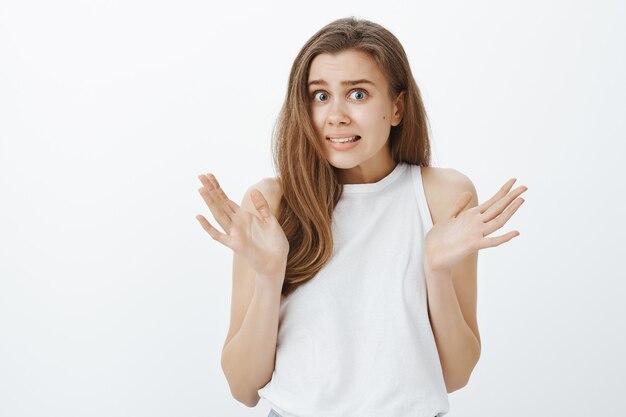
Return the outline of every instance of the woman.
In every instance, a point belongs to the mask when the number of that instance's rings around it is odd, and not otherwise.
[[[477,253],[480,249],[497,246],[520,234],[516,230],[498,237],[486,237],[504,225],[525,200],[517,197],[527,189],[524,185],[510,191],[515,179],[510,180],[489,200],[479,205],[473,182],[454,169],[430,168],[430,148],[425,110],[404,51],[396,37],[379,24],[347,17],[326,25],[306,43],[296,58],[290,74],[287,95],[274,134],[273,150],[280,177],[264,179],[247,190],[240,207],[226,196],[213,174],[201,175],[200,193],[225,233],[218,231],[201,214],[196,217],[211,237],[234,251],[231,323],[222,354],[222,366],[234,398],[253,408],[262,396],[272,407],[269,416],[441,416],[449,411],[447,393],[465,386],[480,355],[480,337],[476,320],[476,287]]]

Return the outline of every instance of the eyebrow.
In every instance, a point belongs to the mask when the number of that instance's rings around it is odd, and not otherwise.
[[[375,83],[369,80],[365,79],[360,79],[356,80],[349,80],[341,81],[341,84],[351,86],[359,84],[370,84],[374,86],[375,86]],[[317,85],[329,85],[326,81],[322,79],[317,79],[319,80],[313,80],[308,82],[308,86]]]

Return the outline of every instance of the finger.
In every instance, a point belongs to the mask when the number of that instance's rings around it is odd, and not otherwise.
[[[229,208],[225,208],[224,205],[216,201],[211,193],[204,187],[200,187],[198,191],[206,203],[210,210],[212,214],[218,223],[226,233],[230,233],[230,229],[232,224],[232,218],[234,216]]]
[[[219,199],[222,203],[228,207],[233,215],[231,218],[236,214],[239,209],[239,205],[232,200],[226,196],[226,194],[213,174],[209,174],[207,178],[213,186],[213,191],[217,193]]]
[[[519,198],[510,205],[503,213],[487,223],[484,231],[484,236],[486,236],[501,228],[512,216],[525,201],[523,198]]]
[[[491,207],[485,211],[482,218],[484,222],[488,222],[497,216],[516,198],[523,193],[528,189],[526,186],[520,186],[505,196],[500,199],[495,203]]]
[[[226,234],[222,233],[211,225],[205,217],[201,215],[196,215],[196,218],[200,223],[205,231],[207,231],[212,238],[230,248],[230,243],[229,245],[230,237]]]
[[[250,194],[253,203],[256,209],[262,216],[264,220],[268,220],[273,216],[269,209],[269,205],[263,195],[260,191],[256,189],[252,189]]]
[[[492,198],[485,202],[484,202],[478,206],[480,213],[484,213],[488,208],[501,198],[507,194],[513,185],[517,178],[512,178],[506,182],[501,188]]]
[[[487,238],[483,238],[479,244],[479,250],[484,248],[495,247],[510,240],[515,237],[521,234],[517,231],[513,231],[506,234],[497,237]]]
[[[229,209],[231,214],[234,215],[237,211],[239,207],[236,203],[228,198],[214,175],[210,173],[206,175],[199,176],[203,184],[212,195],[214,200],[220,202],[225,205],[226,208]]]
[[[457,200],[454,207],[453,207],[448,216],[449,218],[458,216],[470,203],[472,198],[472,192],[464,192]]]
[[[220,185],[217,179],[213,174],[209,173],[207,177],[214,187],[214,191],[217,195],[219,200],[224,204],[231,210],[233,214],[235,214],[239,206],[228,198],[223,190]],[[237,208],[233,208],[233,203],[234,205]]]
[[[199,175],[198,177],[209,194],[213,200],[218,204],[222,204],[224,207],[225,214],[232,218],[237,211],[239,207],[236,203],[229,199],[224,192],[219,183],[213,174],[209,173],[206,175]]]

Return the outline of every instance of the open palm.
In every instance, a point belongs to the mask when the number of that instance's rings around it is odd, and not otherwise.
[[[468,192],[461,194],[453,208],[431,228],[425,239],[425,262],[430,270],[451,270],[457,263],[470,254],[484,248],[497,246],[520,234],[517,230],[497,237],[486,237],[503,226],[524,202],[522,198],[517,199],[512,205],[511,202],[528,189],[523,185],[508,193],[516,179],[513,178],[506,183],[491,199],[475,207],[464,210],[471,201],[472,194]]]
[[[255,189],[251,190],[251,199],[260,217],[243,209],[227,197],[216,179],[212,174],[198,176],[203,186],[198,190],[215,218],[225,233],[221,232],[211,225],[205,217],[201,215],[195,216],[211,237],[245,258],[246,262],[260,275],[269,275],[276,274],[284,266],[289,250],[289,244],[284,232],[278,221],[269,210],[269,206],[261,192]]]

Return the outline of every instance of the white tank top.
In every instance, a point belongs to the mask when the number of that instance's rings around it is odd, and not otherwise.
[[[421,177],[421,166],[398,163],[391,173],[376,183],[364,184],[345,184],[343,193],[333,213],[332,227],[334,244],[331,260],[312,279],[300,286],[290,296],[281,298],[275,367],[270,381],[257,392],[283,417],[335,417],[358,416],[431,417],[445,415],[450,409],[438,353],[428,314],[426,285],[423,264],[424,237],[432,225]]]

